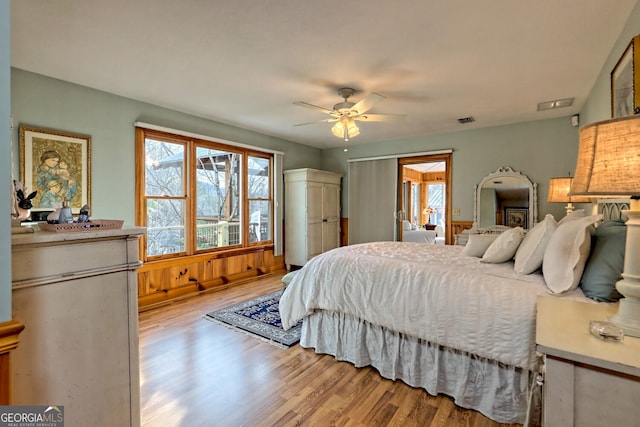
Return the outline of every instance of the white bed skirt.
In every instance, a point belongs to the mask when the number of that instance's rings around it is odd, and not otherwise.
[[[536,373],[475,356],[467,353],[443,347],[377,326],[341,313],[325,311],[318,311],[304,320],[300,345],[307,348],[315,348],[317,353],[329,354],[342,361],[347,361],[358,367],[371,366],[377,369],[383,377],[394,380],[399,379],[411,386],[425,389],[430,395],[445,394],[452,397],[458,406],[475,410],[500,423],[518,423],[526,425],[539,425],[540,403],[540,388],[535,385]]]

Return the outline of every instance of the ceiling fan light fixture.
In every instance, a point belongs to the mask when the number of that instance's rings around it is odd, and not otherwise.
[[[332,128],[332,132],[337,138],[342,138],[346,141],[353,137],[359,135],[360,131],[355,122],[352,118],[345,118],[338,121]]]

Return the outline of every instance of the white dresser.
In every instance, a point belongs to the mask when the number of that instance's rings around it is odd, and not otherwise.
[[[539,297],[537,305],[537,322],[536,339],[538,351],[545,355],[545,370],[543,392],[543,425],[549,427],[577,426],[584,427],[614,426],[619,427],[640,427],[640,338],[625,337],[623,342],[608,342],[600,340],[589,333],[589,321],[594,320],[606,320],[617,312],[617,304],[592,304],[549,297]]]
[[[66,233],[40,232],[12,235],[12,306],[14,319],[25,325],[18,348],[12,353],[13,405],[64,405],[65,426],[140,426],[138,323],[137,296],[138,241],[145,229],[136,227],[117,230]]]
[[[308,260],[317,255],[340,245],[340,190],[341,174],[308,168],[284,171],[285,191],[285,263],[289,270],[292,265],[303,266]]]

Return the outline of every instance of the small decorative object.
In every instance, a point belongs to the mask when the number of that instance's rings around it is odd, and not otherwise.
[[[51,224],[57,224],[58,222],[59,217],[61,209],[61,207],[59,207],[57,208],[47,216],[47,222]]]
[[[624,337],[624,333],[622,329],[614,324],[609,322],[599,321],[591,321],[589,328],[591,334],[598,338],[602,340],[609,341],[623,341]]]
[[[90,222],[89,211],[90,210],[89,206],[85,204],[80,210],[80,213],[77,220],[78,223],[85,223]]]
[[[37,191],[35,191],[26,196],[25,195],[26,191],[26,187],[23,183],[19,181],[13,180],[14,189],[16,197],[16,206],[15,208],[16,212],[16,216],[20,221],[27,220],[30,215],[30,211],[33,206],[32,203],[32,199],[37,195]]]
[[[67,223],[73,223],[73,215],[67,199],[66,198],[63,202],[62,208],[60,210],[58,219],[58,223],[62,224]]]

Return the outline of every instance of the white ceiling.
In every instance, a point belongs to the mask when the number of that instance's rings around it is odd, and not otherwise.
[[[350,142],[360,144],[451,131],[558,117],[578,113],[591,89],[636,0],[400,0],[396,1],[334,0],[19,0],[11,2],[11,66],[293,141],[322,148],[340,146],[344,143],[330,133],[330,122],[297,127],[293,125],[328,118],[324,113],[292,104],[297,100],[328,108],[341,101],[335,90],[343,86],[355,88],[354,103],[372,91],[388,97],[369,112],[408,115],[401,123],[360,123],[361,134]],[[539,102],[576,97],[572,107],[542,112],[535,111]],[[477,122],[461,126],[456,119],[472,115]]]

